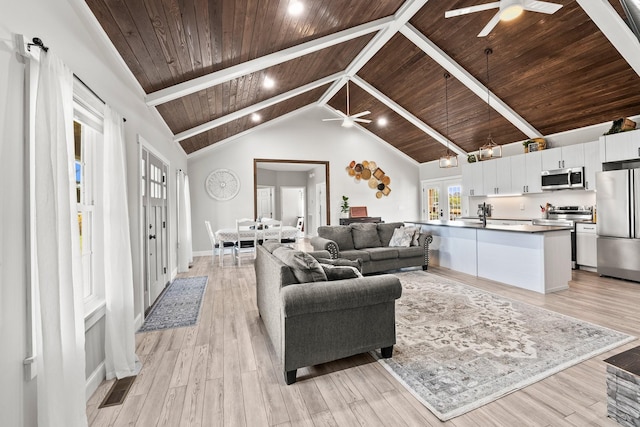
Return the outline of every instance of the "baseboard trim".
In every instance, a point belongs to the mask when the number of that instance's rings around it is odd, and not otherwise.
[[[171,276],[171,280],[172,280],[176,277],[178,272],[177,267],[173,270],[172,271]]]
[[[85,390],[85,396],[87,402],[95,392],[100,385],[102,381],[106,378],[106,366],[104,361],[102,361],[86,381]]]
[[[144,321],[143,315],[142,314],[138,314],[134,320],[134,326],[136,331],[138,331],[141,327]]]

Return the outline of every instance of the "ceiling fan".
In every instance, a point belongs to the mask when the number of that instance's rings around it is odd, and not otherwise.
[[[335,118],[323,119],[323,121],[335,121],[342,120],[341,127],[351,127],[357,122],[366,123],[370,123],[371,120],[360,118],[370,113],[370,111],[366,111],[352,115],[350,115],[349,102],[350,102],[349,89],[349,80],[347,80],[346,87],[346,115],[339,111],[337,112],[345,117]]]
[[[535,0],[502,0],[494,2],[452,10],[445,12],[445,18],[453,17],[491,9],[498,8],[499,10],[477,36],[482,37],[487,36],[500,20],[505,21],[509,21],[516,18],[524,11],[530,11],[548,14],[553,14],[563,6],[560,4]]]

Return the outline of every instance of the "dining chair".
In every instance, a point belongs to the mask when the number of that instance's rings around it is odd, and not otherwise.
[[[269,218],[264,218],[260,221],[263,227],[261,235],[263,242],[269,240],[276,240],[281,243],[282,239],[282,222],[283,221]]]
[[[236,241],[234,247],[234,256],[238,265],[241,265],[241,252],[244,251],[253,253],[254,260],[256,255],[257,235],[258,224],[255,220],[244,218],[236,220]]]

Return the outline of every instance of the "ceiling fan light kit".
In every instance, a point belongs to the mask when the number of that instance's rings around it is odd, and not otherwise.
[[[487,3],[474,6],[451,10],[445,12],[445,18],[448,18],[493,9],[499,9],[492,18],[480,32],[477,37],[485,37],[491,32],[500,21],[511,21],[517,18],[525,11],[537,12],[547,14],[553,14],[563,6],[560,4],[536,0],[501,0],[497,2]]]

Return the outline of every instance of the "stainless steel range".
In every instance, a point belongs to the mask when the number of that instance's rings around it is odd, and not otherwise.
[[[578,206],[561,206],[557,207],[551,206],[547,213],[547,218],[532,219],[532,225],[551,225],[572,227],[571,236],[571,252],[572,268],[576,269],[576,243],[575,226],[576,222],[591,222],[593,219],[593,214],[592,207]]]

